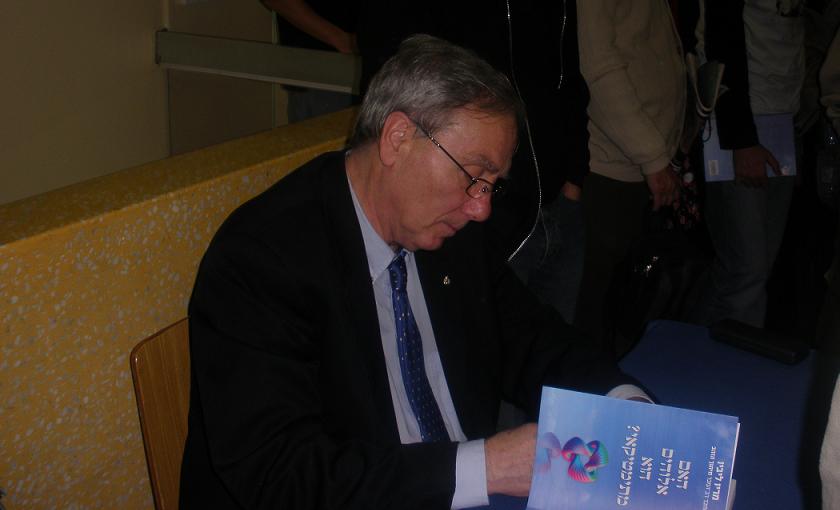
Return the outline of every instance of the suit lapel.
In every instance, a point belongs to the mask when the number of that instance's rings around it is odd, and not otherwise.
[[[487,357],[488,332],[478,324],[476,316],[487,309],[479,304],[487,299],[476,295],[476,281],[483,274],[469,255],[476,238],[474,224],[447,241],[439,251],[416,253],[419,274],[445,376],[462,429],[469,439],[484,437],[493,432],[498,401],[491,387],[493,381],[492,356]],[[399,437],[387,375],[375,302],[361,230],[355,213],[343,161],[328,165],[322,177],[323,203],[328,230],[334,240],[332,260],[340,280],[337,285],[341,290],[345,307],[353,330],[347,332],[348,341],[355,342],[365,365],[358,372],[370,389],[372,415],[377,429],[373,436],[387,443],[399,443]]]
[[[350,323],[355,327],[347,333],[348,341],[356,342],[365,366],[359,368],[358,372],[370,389],[371,407],[377,429],[373,435],[387,442],[399,442],[399,438],[388,381],[376,308],[365,249],[360,227],[355,213],[343,160],[335,169],[332,164],[323,175],[323,205],[328,223],[327,227],[335,240],[332,260],[342,281],[336,283],[341,292]]]
[[[475,327],[476,309],[469,304],[478,302],[473,283],[476,277],[476,270],[463,262],[470,259],[463,256],[464,236],[460,234],[445,242],[442,248],[434,252],[417,252],[418,270],[440,357],[449,390],[463,431],[468,438],[484,437],[488,432],[488,423],[493,421],[482,404],[487,393],[486,376],[487,366],[477,363],[477,359],[483,359],[482,339],[475,335],[480,329]]]

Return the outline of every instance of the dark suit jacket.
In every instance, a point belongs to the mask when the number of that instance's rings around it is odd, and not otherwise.
[[[360,228],[353,207],[341,153],[330,153],[313,160],[234,212],[218,231],[201,264],[189,308],[193,380],[188,435],[182,470],[181,497],[182,508],[261,508],[284,509],[337,508],[381,509],[448,508],[454,491],[456,443],[401,445],[389,390],[374,299]],[[542,382],[603,393],[622,381],[613,363],[603,363],[590,354],[585,341],[549,308],[537,303],[501,261],[486,248],[483,225],[472,224],[444,243],[439,251],[417,253],[417,264],[447,381],[462,429],[470,440],[493,435],[502,396],[535,413]]]
[[[729,150],[741,149],[753,146],[759,143],[750,103],[746,40],[743,13],[745,5],[744,0],[709,0],[704,3],[705,54],[708,60],[717,60],[725,65],[722,81],[722,85],[727,87],[728,91],[720,96],[715,109],[716,121],[714,127],[718,129],[718,134],[721,148]]]

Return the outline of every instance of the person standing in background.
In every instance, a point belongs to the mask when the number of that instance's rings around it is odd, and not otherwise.
[[[668,3],[660,0],[578,0],[577,5],[581,72],[590,90],[589,127],[590,174],[584,180],[582,197],[586,241],[583,273],[574,324],[584,330],[605,349],[621,356],[632,346],[622,343],[618,345],[608,329],[607,294],[617,267],[629,252],[633,243],[643,235],[646,215],[652,210],[669,205],[677,198],[680,183],[677,174],[671,166],[671,160],[677,151],[684,119],[686,100],[686,76],[681,45]]]
[[[837,230],[835,236],[835,245],[833,262],[826,274],[827,286],[817,328],[817,345],[824,351],[836,356],[840,356],[840,216],[838,216]],[[821,100],[834,131],[835,139],[840,131],[840,31],[839,30],[829,48],[819,75],[822,92]],[[832,155],[834,162],[840,160],[840,147],[834,146]],[[836,190],[833,203],[836,215],[840,211]],[[840,487],[838,487],[836,497],[840,502]],[[840,425],[836,426],[840,436]],[[840,464],[840,453],[836,455]],[[836,166],[834,172],[840,171]],[[836,414],[840,414],[839,408]]]
[[[836,133],[840,134],[840,31],[835,36],[829,48],[824,62],[820,71],[820,83],[822,91],[821,103],[826,109],[826,113]]]
[[[261,0],[265,7],[277,14],[278,27],[280,42],[285,46],[353,54],[357,52],[356,45],[355,28],[358,5],[356,1],[344,0],[338,2],[330,0]],[[290,86],[285,86],[288,93],[288,122],[292,123],[347,108],[353,104],[353,95],[346,93]]]
[[[767,304],[767,284],[784,234],[795,178],[780,176],[780,167],[773,154],[759,142],[753,114],[797,113],[805,69],[804,34],[801,13],[803,2],[796,0],[781,1],[773,0],[704,0],[704,36],[698,42],[698,53],[704,59],[721,61],[725,66],[723,84],[728,89],[717,103],[713,128],[717,130],[721,148],[733,151],[735,181],[706,183],[706,221],[716,254],[712,268],[708,295],[698,314],[698,322],[707,326],[728,318],[764,328]],[[767,179],[767,168],[771,169],[778,177]]]
[[[580,70],[577,29],[577,11],[575,0],[546,3],[527,1],[514,2],[512,7],[512,31],[513,47],[511,73],[517,80],[528,112],[528,150],[521,149],[519,174],[538,172],[541,203],[538,219],[531,235],[511,261],[511,265],[518,277],[544,302],[553,306],[569,322],[573,321],[583,268],[584,250],[584,233],[583,214],[580,200],[584,178],[589,171],[588,120],[586,109],[589,102],[589,92]],[[532,180],[521,179],[532,185],[519,193],[521,197],[518,205],[511,199],[511,209],[521,211],[530,210],[527,204],[535,202]]]
[[[829,510],[840,507],[840,386],[836,386],[830,408],[830,412],[821,450],[819,466],[822,489],[822,509]],[[828,282],[818,327],[818,344],[823,352],[835,357],[840,356],[840,273],[840,220],[835,237],[835,250],[832,266],[826,276]],[[840,32],[838,32],[830,46],[820,72],[820,83],[822,91],[821,103],[826,107],[826,112],[836,133],[840,131]],[[840,210],[835,197],[835,205],[836,211]]]

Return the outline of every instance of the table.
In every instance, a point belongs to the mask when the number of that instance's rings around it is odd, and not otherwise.
[[[815,359],[813,354],[797,365],[790,366],[711,340],[706,328],[668,321],[657,321],[650,325],[642,341],[620,364],[623,370],[636,378],[664,404],[738,416],[741,424],[733,478],[737,480],[734,510],[767,509],[800,510],[804,504],[799,481],[803,448],[819,448],[822,436],[811,438],[810,445],[803,443],[804,422]]]
[[[798,365],[790,366],[711,340],[707,328],[671,321],[655,321],[650,324],[641,342],[620,363],[622,370],[634,377],[663,404],[737,416],[741,424],[734,474],[737,483],[734,510],[765,510],[770,509],[801,510],[805,508],[803,485],[808,485],[807,479],[817,474],[816,462],[823,432],[818,425],[812,429],[806,426],[806,414],[816,362],[814,353]],[[496,510],[523,510],[526,505],[526,498],[492,497],[490,508]]]

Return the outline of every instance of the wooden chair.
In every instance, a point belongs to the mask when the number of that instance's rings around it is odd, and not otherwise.
[[[131,352],[130,362],[152,490],[157,510],[177,509],[178,505],[180,473],[181,463],[187,432],[190,380],[190,369],[188,331],[188,322],[185,318],[140,342]]]

